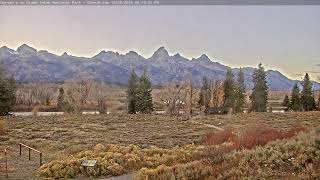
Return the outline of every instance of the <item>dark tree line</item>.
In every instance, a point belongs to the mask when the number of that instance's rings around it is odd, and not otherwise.
[[[289,109],[289,110],[296,111],[311,111],[316,109],[316,102],[314,96],[312,87],[313,85],[311,81],[308,73],[306,73],[302,83],[302,88],[301,92],[298,85],[296,82],[292,89],[291,94],[291,98],[289,99],[290,98],[286,95],[283,101],[283,105]],[[320,101],[317,103],[319,104]],[[319,99],[320,100],[320,96]]]
[[[7,75],[1,64],[0,65],[0,115],[6,115],[13,110],[13,108],[15,104],[15,95],[16,85],[15,80]]]

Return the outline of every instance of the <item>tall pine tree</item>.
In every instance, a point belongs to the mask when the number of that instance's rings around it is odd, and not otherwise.
[[[254,83],[253,91],[250,97],[250,98],[252,102],[252,110],[258,112],[265,112],[267,111],[268,93],[268,87],[266,77],[266,73],[261,63],[258,66],[258,67],[253,74],[253,85]]]
[[[226,77],[223,84],[224,88],[224,107],[234,107],[235,97],[235,87],[234,76],[231,69],[228,69],[226,75]]]
[[[200,91],[199,100],[199,105],[206,107],[205,108],[205,112],[209,106],[209,105],[211,98],[211,94],[209,80],[208,81],[207,77],[203,77],[203,83]]]
[[[310,111],[314,110],[316,105],[315,106],[315,101],[313,96],[312,83],[308,74],[307,72],[306,74],[303,81],[303,88],[301,94],[301,100],[302,106],[304,111]]]
[[[234,111],[237,112],[243,112],[243,108],[245,104],[246,93],[245,88],[244,74],[241,68],[240,69],[237,78],[237,82],[235,94],[235,102]]]
[[[153,110],[153,105],[151,91],[152,91],[151,87],[151,83],[149,78],[147,75],[146,71],[144,71],[144,72],[139,79],[139,83],[137,93],[137,95],[136,110],[142,113],[151,113]]]
[[[1,64],[0,65],[0,115],[6,115],[13,110],[13,108],[15,104],[15,96],[16,84],[14,79],[7,76],[7,75]]]
[[[133,69],[132,72],[129,78],[128,82],[127,99],[128,113],[131,114],[135,114],[137,111],[136,106],[137,98],[137,94],[139,79],[137,75]]]
[[[293,110],[294,111],[300,111],[302,106],[301,107],[300,91],[299,87],[298,86],[296,82],[292,89],[291,96],[291,98],[289,108]]]

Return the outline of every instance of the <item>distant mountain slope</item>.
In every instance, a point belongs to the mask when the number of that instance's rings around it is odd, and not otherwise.
[[[51,82],[58,81],[62,81],[83,76],[87,76],[113,84],[126,84],[131,70],[134,69],[139,74],[147,70],[154,85],[162,85],[172,80],[183,80],[191,73],[196,84],[200,85],[203,77],[206,76],[211,79],[223,80],[228,67],[211,60],[204,54],[198,58],[194,58],[190,60],[178,54],[170,56],[168,52],[164,47],[160,47],[150,58],[145,58],[133,51],[124,54],[120,54],[116,52],[108,51],[103,51],[91,58],[87,58],[72,56],[65,53],[60,56],[50,53],[44,49],[39,51],[23,43],[16,51],[8,48],[5,46],[0,48],[0,60],[8,72],[13,75],[16,80],[24,82],[37,81],[47,81]],[[272,70],[268,70],[267,75],[268,84],[271,90],[288,90],[292,88],[294,84],[299,81],[289,79],[279,72]],[[248,88],[252,88],[252,74],[255,69],[250,67],[243,68],[245,76],[245,81]],[[313,87],[320,90],[320,84],[315,82]],[[236,75],[240,69],[234,67],[233,71]]]

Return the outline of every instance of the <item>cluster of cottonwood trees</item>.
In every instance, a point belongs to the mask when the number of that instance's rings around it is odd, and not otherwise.
[[[37,83],[21,84],[16,90],[16,104],[25,106],[30,107],[37,105],[43,105],[48,106],[51,104],[57,89],[56,89],[55,85],[49,83],[39,82]]]
[[[246,91],[244,75],[241,68],[240,69],[236,79],[236,81],[231,69],[227,71],[225,79],[223,82],[216,80],[210,80],[206,77],[203,78],[203,83],[199,93],[192,80],[192,75],[189,74],[186,81],[181,82],[175,81],[170,82],[162,89],[161,100],[164,104],[166,108],[166,112],[171,115],[178,115],[183,108],[187,113],[192,114],[195,106],[205,111],[210,107],[225,107],[232,108],[236,112],[242,112],[246,102]],[[151,84],[145,71],[139,79],[133,70],[128,83],[127,99],[128,105],[128,113],[149,113],[153,110],[151,91]],[[265,70],[260,63],[253,75],[253,82],[254,86],[250,98],[252,102],[252,111],[263,112],[267,111],[268,89]],[[194,103],[194,98],[198,92],[199,95],[197,104]],[[147,87],[142,79],[148,79]],[[149,110],[145,111],[141,107]],[[143,103],[143,106],[139,105]]]
[[[285,97],[282,104],[290,110],[295,111],[310,111],[314,110],[318,107],[319,109],[320,103],[320,94],[318,100],[318,105],[316,105],[316,102],[314,96],[314,92],[312,86],[313,86],[309,76],[307,72],[302,83],[302,88],[301,92],[297,83],[296,83],[292,89],[290,99],[288,95],[285,95]]]
[[[94,81],[90,79],[82,79],[78,80],[66,81],[59,89],[59,93],[57,99],[57,110],[75,113],[82,113],[89,98],[89,93],[93,94],[94,99],[97,104],[98,110],[101,114],[106,112],[106,95],[104,89],[106,88],[104,83],[102,82]]]

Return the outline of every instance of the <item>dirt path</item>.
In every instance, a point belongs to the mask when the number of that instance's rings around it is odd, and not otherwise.
[[[218,127],[214,125],[202,123],[201,122],[197,122],[193,120],[194,121],[189,121],[194,124],[201,125],[208,127],[213,128],[217,130],[223,130],[223,128]]]
[[[134,174],[126,174],[124,175],[113,177],[102,179],[99,180],[133,180]]]

